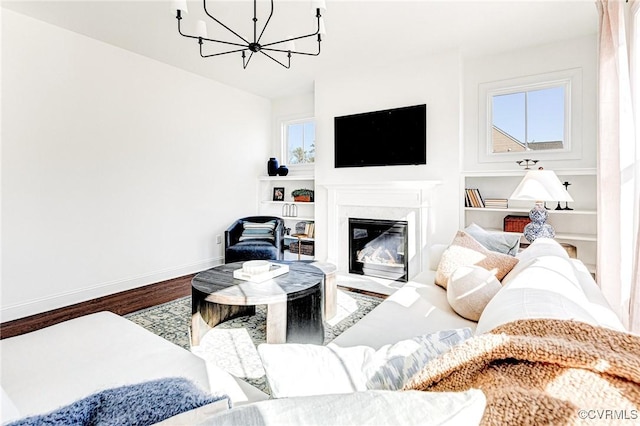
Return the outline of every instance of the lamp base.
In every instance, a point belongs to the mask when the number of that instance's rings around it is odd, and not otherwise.
[[[529,217],[532,222],[525,226],[523,232],[526,239],[531,242],[538,238],[555,238],[555,232],[552,226],[545,223],[548,217],[548,212],[544,207],[543,203],[538,203],[530,210]]]

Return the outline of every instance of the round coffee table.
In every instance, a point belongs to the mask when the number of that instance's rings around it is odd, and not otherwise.
[[[323,272],[309,264],[302,268],[290,268],[289,272],[261,283],[235,279],[232,271],[242,268],[242,262],[236,262],[215,267],[197,274],[192,280],[192,345],[198,345],[201,335],[208,330],[202,330],[201,326],[210,329],[222,322],[236,317],[255,314],[255,305],[267,305],[266,332],[267,343],[309,343],[322,344],[324,340],[323,309]]]

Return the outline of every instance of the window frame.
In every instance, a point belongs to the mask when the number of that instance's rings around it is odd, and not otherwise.
[[[289,169],[306,170],[313,170],[315,166],[315,155],[314,158],[314,162],[294,164],[289,163],[288,150],[288,126],[292,125],[301,124],[312,122],[314,125],[315,130],[317,130],[316,121],[314,116],[303,115],[305,116],[294,117],[280,120],[280,156],[284,165],[285,163]]]
[[[581,141],[582,125],[581,121],[582,109],[582,71],[579,67],[572,69],[480,84],[479,89],[479,140],[478,161],[482,163],[515,161],[525,155],[533,155],[538,159],[554,160],[575,159],[582,159],[582,145]],[[536,151],[520,152],[493,152],[492,137],[493,110],[492,105],[493,96],[533,91],[560,86],[564,87],[565,106],[564,111],[564,135],[563,148]]]

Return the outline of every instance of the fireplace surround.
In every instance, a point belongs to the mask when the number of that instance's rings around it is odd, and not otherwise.
[[[416,275],[428,268],[427,256],[425,255],[434,226],[429,213],[432,203],[435,188],[442,182],[434,180],[422,180],[420,181],[386,181],[382,182],[319,184],[319,188],[326,189],[327,203],[326,219],[321,217],[316,220],[326,220],[326,240],[321,243],[327,248],[323,250],[328,262],[336,265],[339,273],[349,274],[349,245],[348,218],[362,218],[399,221],[407,221],[407,249],[405,255],[408,266],[407,280],[411,280]]]

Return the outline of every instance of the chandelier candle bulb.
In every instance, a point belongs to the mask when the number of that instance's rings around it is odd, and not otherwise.
[[[326,11],[326,1],[324,0],[312,0],[311,5],[312,9],[319,9],[323,11]]]
[[[207,30],[206,23],[202,20],[198,20],[196,24],[196,34],[200,37],[207,38]]]
[[[185,13],[185,14],[188,13],[187,5],[186,0],[173,0],[172,5],[172,12],[175,11],[181,11]]]
[[[319,19],[319,30],[318,34],[321,35],[326,35],[326,29],[325,25],[324,20],[321,16]]]

